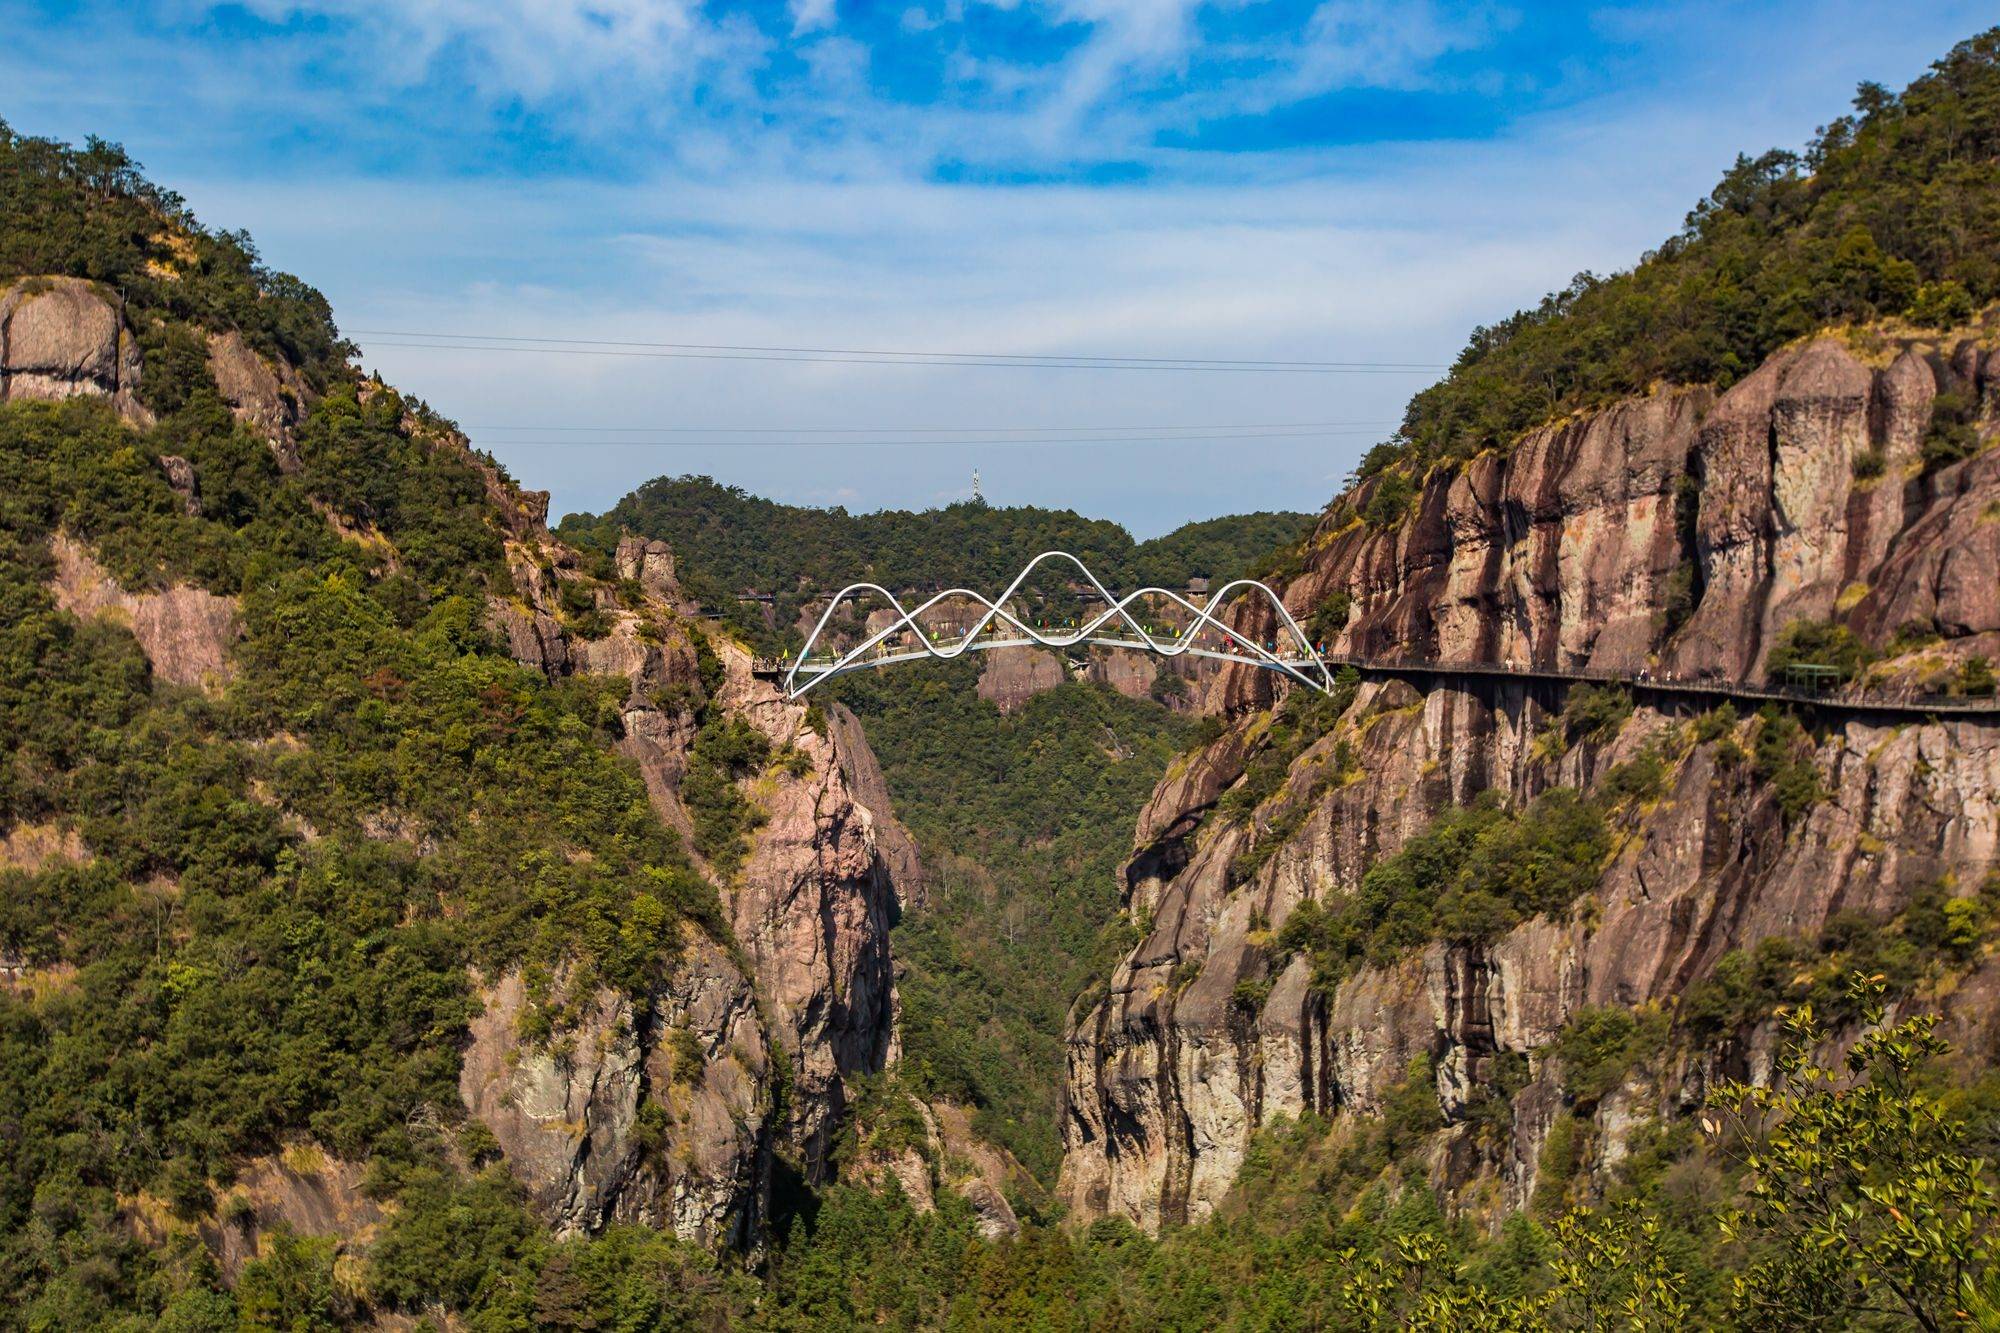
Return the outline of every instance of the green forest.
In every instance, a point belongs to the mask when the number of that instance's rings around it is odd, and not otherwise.
[[[1052,1183],[1060,1156],[1059,1124],[1065,1017],[1073,998],[1110,969],[1135,938],[1122,912],[1118,869],[1126,844],[1105,831],[1127,829],[1194,726],[1156,704],[1128,699],[1100,685],[1073,681],[1041,694],[1007,716],[975,693],[979,664],[966,659],[841,678],[830,689],[860,717],[889,784],[897,814],[919,841],[933,897],[924,907],[907,913],[893,934],[893,953],[905,970],[899,982],[906,1085],[978,1108],[975,1127],[1015,1155],[1045,1185]]]
[[[1531,427],[1663,384],[1729,386],[1783,344],[1828,327],[1895,317],[1919,327],[1953,329],[2000,294],[2000,35],[1990,30],[1961,44],[1899,95],[1871,82],[1857,92],[1853,114],[1830,121],[1802,153],[1779,149],[1739,158],[1678,232],[1629,271],[1607,277],[1585,272],[1536,307],[1475,331],[1445,379],[1413,396],[1397,436],[1366,456],[1360,475],[1462,461],[1486,449],[1506,450]]]
[[[1188,524],[1160,538],[1138,543],[1120,525],[1063,511],[962,502],[923,512],[887,510],[867,514],[780,504],[701,477],[661,477],[640,487],[601,516],[568,515],[557,534],[583,549],[608,552],[625,531],[670,543],[678,558],[677,572],[688,593],[756,645],[773,653],[796,648],[802,638],[795,629],[801,609],[856,581],[873,581],[897,593],[962,586],[996,596],[1035,555],[1055,548],[1078,556],[1115,594],[1146,585],[1180,590],[1195,575],[1221,581],[1242,575],[1276,549],[1302,538],[1314,516],[1302,513],[1265,513],[1231,516]],[[772,596],[768,625],[763,604],[738,601],[744,591]]]

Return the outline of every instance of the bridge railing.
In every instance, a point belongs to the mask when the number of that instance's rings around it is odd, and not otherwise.
[[[2000,712],[2000,697],[1904,690],[1853,688],[1815,689],[1779,683],[1738,681],[1715,676],[1579,666],[1561,667],[1477,659],[1372,658],[1341,654],[1289,655],[1279,653],[1278,662],[1295,665],[1317,663],[1332,671],[1344,667],[1381,674],[1466,675],[1613,684],[1646,690],[1850,708],[1889,707],[1908,711]],[[838,652],[801,659],[797,666],[802,673],[825,672],[844,660]],[[852,666],[907,655],[884,643]],[[1265,665],[1252,659],[1241,658],[1246,665]]]

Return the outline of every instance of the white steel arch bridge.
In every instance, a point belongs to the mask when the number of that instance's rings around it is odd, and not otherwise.
[[[1167,658],[1190,656],[1234,662],[1275,671],[1317,691],[1332,691],[1332,672],[1275,592],[1257,580],[1243,577],[1219,587],[1200,606],[1174,590],[1146,586],[1119,598],[1110,593],[1077,556],[1054,549],[1036,556],[995,600],[969,589],[953,588],[935,594],[908,609],[887,589],[866,581],[846,586],[831,600],[783,678],[787,695],[796,700],[824,681],[849,672],[926,659],[952,660],[966,653],[1029,645],[1059,649],[1084,644],[1141,650]],[[1036,569],[1050,561],[1071,565],[1104,602],[1103,610],[1068,627],[1053,631],[1032,625],[1009,609],[1009,604]],[[897,620],[845,651],[815,651],[841,604],[870,595],[881,598],[896,612]],[[1217,618],[1225,604],[1241,596],[1263,597],[1275,612],[1279,637],[1259,643]],[[937,642],[919,618],[953,599],[964,599],[985,609],[961,635],[949,642]],[[1163,598],[1189,614],[1189,623],[1162,634],[1141,621],[1132,608],[1146,598]],[[891,642],[907,631],[916,647]],[[1204,630],[1213,630],[1205,645],[1197,642]]]

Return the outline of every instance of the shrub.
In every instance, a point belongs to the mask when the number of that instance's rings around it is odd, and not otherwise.
[[[1630,693],[1620,686],[1580,684],[1571,689],[1565,702],[1562,717],[1564,735],[1571,741],[1584,740],[1604,741],[1614,738],[1635,707]]]
[[[1702,715],[1694,724],[1694,739],[1700,744],[1711,743],[1733,734],[1738,720],[1737,712],[1733,704],[1726,701]]]
[[[1873,657],[1872,652],[1846,626],[1826,621],[1803,619],[1786,624],[1767,657],[1767,677],[1774,680],[1782,679],[1788,669],[1806,665],[1832,667],[1840,683],[1852,681]]]
[[[1381,474],[1370,496],[1361,509],[1361,517],[1371,526],[1378,528],[1390,527],[1401,521],[1416,497],[1418,486],[1406,470],[1399,468]]]
[[[771,757],[770,741],[762,733],[738,715],[712,717],[696,734],[680,795],[693,823],[695,848],[724,874],[734,873],[744,853],[744,838],[763,821],[763,813],[738,790],[737,780],[761,770]]]
[[[1922,461],[1927,469],[1941,468],[1971,456],[1979,448],[1976,426],[1977,405],[1971,394],[1954,390],[1938,393],[1933,402],[1931,420],[1921,446]]]
[[[1982,655],[1973,655],[1961,662],[1956,684],[1958,692],[1970,696],[1989,696],[1995,694],[1996,678],[1990,660]]]
[[[1753,772],[1770,786],[1787,821],[1794,820],[1826,795],[1814,758],[1812,741],[1794,716],[1770,704],[1760,711],[1752,748]]]
[[[1907,316],[1913,324],[1942,329],[1956,327],[1970,320],[1976,308],[1974,300],[1962,284],[1952,279],[1921,284]]]

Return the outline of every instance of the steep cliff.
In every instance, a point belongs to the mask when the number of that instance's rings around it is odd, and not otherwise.
[[[1128,908],[1148,931],[1096,997],[1073,1013],[1063,1191],[1079,1216],[1124,1215],[1148,1227],[1208,1215],[1232,1183],[1253,1132],[1281,1117],[1375,1113],[1413,1071],[1430,1081],[1446,1124],[1434,1172],[1462,1200],[1489,1177],[1505,1206],[1523,1207],[1536,1188],[1551,1124],[1572,1113],[1589,1124],[1599,1167],[1618,1158],[1635,1125],[1683,1110],[1720,1074],[1757,1074],[1771,1047],[1770,1014],[1748,1012],[1597,1099],[1566,1091],[1561,1037],[1579,1015],[1602,1006],[1676,1008],[1726,957],[1752,955],[1765,940],[1804,940],[1803,971],[1856,920],[1891,930],[1928,893],[1971,899],[1994,868],[2000,839],[2000,719],[1880,723],[1828,712],[1810,728],[1621,705],[1553,683],[1442,678],[1423,694],[1402,682],[1360,683],[1338,717],[1274,742],[1273,676],[1233,667],[1216,680],[1207,703],[1234,720],[1223,736],[1175,767],[1142,817],[1127,875]],[[1333,505],[1282,593],[1295,616],[1333,624],[1334,651],[1367,658],[1599,668],[1757,682],[1787,626],[1832,621],[1881,655],[1852,689],[1938,688],[2000,645],[2000,585],[1994,581],[2000,454],[1989,447],[1942,466],[1923,449],[1940,393],[1977,403],[1977,439],[1994,439],[1998,360],[1973,338],[1886,348],[1867,359],[1832,337],[1785,350],[1727,392],[1669,390],[1530,433],[1510,452],[1435,470],[1386,523],[1371,480]],[[1302,903],[1317,913],[1379,891],[1368,873],[1482,791],[1519,810],[1555,787],[1576,788],[1604,814],[1608,846],[1581,901],[1493,929],[1440,923],[1385,946],[1379,932],[1357,967],[1319,968],[1307,931],[1286,929]],[[1993,968],[1976,955],[1909,1000],[1945,1006],[1978,1052],[1991,1046]],[[1499,1131],[1482,1106],[1506,1105]]]
[[[485,630],[458,646],[468,662],[496,647],[540,675],[551,693],[603,699],[591,723],[638,771],[656,818],[719,892],[719,915],[672,914],[654,899],[612,926],[638,954],[672,958],[642,985],[614,985],[600,945],[567,938],[535,961],[469,969],[470,1021],[425,1038],[450,1063],[465,1112],[558,1237],[637,1222],[707,1245],[753,1247],[765,1240],[775,1180],[829,1173],[855,1076],[877,1073],[896,1055],[889,928],[899,893],[918,894],[922,873],[913,842],[889,813],[879,768],[852,718],[834,709],[824,722],[751,673],[750,654],[720,634],[697,627],[660,542],[629,541],[603,568],[554,539],[545,527],[547,495],[519,489],[461,436],[378,381],[348,377],[324,401],[302,370],[252,348],[237,330],[197,331],[147,315],[136,326],[94,285],[68,279],[22,279],[0,291],[0,399],[8,400],[26,545],[14,553],[29,600],[62,617],[43,637],[95,633],[112,650],[128,634],[133,668],[114,678],[138,692],[128,707],[173,709],[153,683],[193,687],[229,717],[256,717],[273,692],[309,669],[272,616],[305,614],[258,598],[312,559],[326,572],[286,586],[338,594],[373,585],[401,589],[411,616],[446,607],[471,587],[483,597]],[[243,799],[310,863],[373,843],[415,884],[480,822],[479,809],[424,811],[421,793],[384,780],[358,811],[330,790],[288,784],[283,767],[337,763],[354,702],[335,686],[296,729],[247,742],[210,737]],[[92,864],[112,826],[93,826],[57,794],[75,780],[27,750],[10,778],[5,869],[29,875]],[[750,829],[742,857],[710,863],[682,793],[703,726],[743,725],[773,759],[727,781]],[[406,651],[356,623],[336,632],[310,670],[351,659],[376,702],[410,707],[406,740],[446,726],[442,696],[407,698]],[[10,923],[0,953],[7,996],[25,1004],[73,986],[77,967],[50,941]],[[208,1220],[197,1228],[233,1274],[256,1255],[258,1225],[341,1226],[333,1210],[253,1202],[243,1227]],[[589,865],[593,838],[632,840],[612,829],[576,830],[527,855]],[[349,1199],[357,1222],[343,1243],[364,1257],[381,1213],[372,1200]],[[186,892],[171,869],[132,889],[166,911]],[[186,860],[178,847],[112,860],[107,876]],[[506,678],[487,685],[489,707],[523,717],[526,700]],[[264,584],[240,593],[243,567],[261,560]],[[317,910],[334,919],[357,909],[338,894]],[[140,344],[162,348],[164,370],[150,367]],[[75,729],[57,710],[33,727]],[[143,1190],[132,1225],[150,1225]]]
[[[823,736],[774,683],[753,677],[749,651],[686,620],[671,553],[662,543],[632,539],[618,548],[612,569],[631,587],[620,606],[573,552],[541,528],[545,497],[517,513],[507,551],[516,596],[489,599],[489,618],[517,660],[557,679],[570,676],[623,678],[618,748],[638,765],[660,819],[692,840],[695,825],[680,792],[702,717],[740,717],[794,761],[742,779],[758,825],[741,866],[717,877],[730,930],[728,951],[706,942],[679,977],[641,1010],[609,992],[593,996],[571,1048],[598,1052],[588,1059],[507,1052],[511,1018],[477,1027],[465,1084],[467,1103],[488,1120],[515,1166],[561,1227],[592,1228],[614,1218],[668,1225],[684,1236],[747,1242],[768,1208],[774,1152],[812,1183],[824,1179],[853,1076],[880,1071],[895,1054],[895,1001],[888,932],[899,893],[921,892],[914,843],[889,813],[878,766],[852,719],[838,716]],[[648,1104],[672,1111],[663,1140],[649,1148],[635,1128]],[[517,977],[486,993],[490,1012],[519,1010]],[[587,637],[565,623],[565,591],[590,602]],[[690,1033],[702,1053],[698,1062],[668,1059],[664,1043],[687,1042]],[[871,787],[878,809],[862,803],[855,784]],[[472,1073],[476,1062],[490,1066],[483,1083]]]

